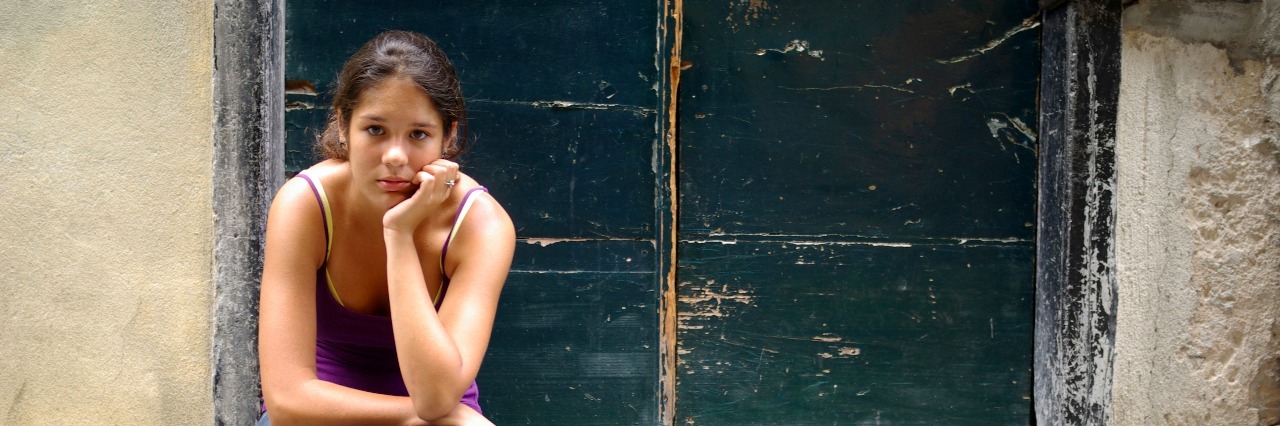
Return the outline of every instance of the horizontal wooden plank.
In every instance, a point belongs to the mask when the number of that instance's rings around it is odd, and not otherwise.
[[[289,0],[286,11],[286,76],[309,81],[322,92],[329,90],[341,64],[365,42],[386,29],[414,30],[434,38],[458,68],[467,98],[498,100],[539,101],[564,101],[657,107],[656,28],[660,3],[648,0],[568,0],[549,2],[503,0],[497,1],[377,2],[351,2],[328,0]]]
[[[518,238],[516,250],[511,271],[519,273],[536,273],[545,272],[571,274],[576,273],[616,273],[653,274],[656,270],[655,250],[652,241],[610,240],[581,240],[548,238],[544,239],[528,238]]]
[[[550,110],[518,105],[486,104],[471,107],[473,129],[478,138],[476,149],[464,158],[465,171],[480,180],[503,202],[516,225],[518,237],[530,238],[653,239],[656,176],[653,169],[655,116],[622,111],[576,110]]]
[[[478,138],[475,148],[461,159],[462,169],[487,187],[492,195],[502,202],[516,225],[518,237],[547,238],[653,239],[656,176],[653,168],[655,115],[624,111],[557,109],[508,104],[479,104],[470,107],[472,133]],[[322,110],[294,110],[286,113],[287,149],[291,154],[289,165],[295,173],[319,160],[313,156],[316,128],[323,125],[325,114]]]
[[[546,273],[512,272],[504,291],[489,350],[478,380],[482,404],[491,420],[499,424],[654,424],[657,420],[658,362],[657,295],[653,273],[580,273],[551,271]]]
[[[689,420],[699,424],[853,424],[878,421],[895,424],[980,423],[1026,423],[1030,412],[1033,275],[1034,248],[1030,243],[892,247],[857,244],[705,243],[690,241],[680,246],[678,331],[679,341],[677,422]]]

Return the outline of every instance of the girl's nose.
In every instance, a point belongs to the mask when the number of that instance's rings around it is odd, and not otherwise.
[[[383,163],[389,166],[401,166],[407,164],[407,156],[405,152],[405,142],[398,139],[389,142],[386,150],[383,154]]]

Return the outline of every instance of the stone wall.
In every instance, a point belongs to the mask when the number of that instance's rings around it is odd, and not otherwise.
[[[212,225],[211,188],[213,1],[72,1],[0,1],[0,396],[0,424],[206,424],[211,421],[210,342]]]
[[[1280,271],[1280,69],[1280,0],[1248,1],[1142,0],[1125,9],[1121,96],[1118,127],[1118,266],[1119,302],[1114,383],[1111,411],[1113,425],[1175,424],[1270,425],[1280,421]]]

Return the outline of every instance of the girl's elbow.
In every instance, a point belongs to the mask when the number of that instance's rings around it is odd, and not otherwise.
[[[301,424],[296,412],[290,405],[285,403],[278,398],[272,398],[267,395],[264,399],[264,403],[267,414],[269,415],[271,424],[276,425],[288,425]]]
[[[410,396],[417,416],[426,421],[431,421],[445,416],[451,413],[455,406],[459,404],[462,396],[467,388],[453,389],[456,387],[437,382],[429,385],[410,389]]]
[[[282,386],[278,384],[271,386],[263,385],[263,403],[272,425],[291,425],[308,423],[306,412],[312,405],[310,399],[303,394],[302,384],[296,384],[292,386]]]
[[[419,418],[425,421],[431,421],[448,415],[459,402],[456,400],[452,400],[442,397],[412,397],[415,412]]]

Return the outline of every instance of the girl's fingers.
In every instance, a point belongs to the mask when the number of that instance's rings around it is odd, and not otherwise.
[[[442,173],[436,175],[437,179],[442,179],[446,182],[451,181],[455,181],[460,177],[458,172],[459,166],[457,163],[443,159],[439,159],[424,167],[424,169],[428,167],[438,168]]]
[[[413,180],[416,184],[420,185],[419,188],[425,187],[430,185],[435,181],[435,176],[431,173],[423,171],[416,173],[416,174]]]

